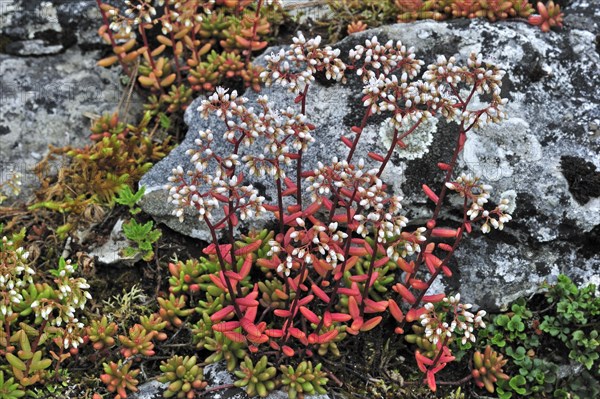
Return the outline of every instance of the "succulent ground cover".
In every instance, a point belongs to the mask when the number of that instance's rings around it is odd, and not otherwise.
[[[54,149],[40,168],[41,173],[55,157],[67,157],[70,167],[58,175],[45,177],[37,198],[25,214],[5,220],[0,260],[2,276],[0,398],[49,397],[124,398],[137,390],[140,383],[152,379],[168,384],[162,396],[184,398],[203,397],[207,388],[202,369],[208,364],[222,361],[235,377],[234,386],[261,397],[278,388],[294,398],[314,393],[340,392],[357,397],[458,397],[496,394],[500,397],[592,397],[598,394],[598,299],[595,286],[578,288],[564,276],[533,299],[517,301],[503,314],[489,315],[460,301],[460,296],[426,292],[436,278],[452,273],[446,265],[461,240],[476,227],[484,233],[510,222],[510,197],[501,197],[492,205],[491,188],[477,177],[452,173],[467,133],[482,123],[501,122],[504,102],[499,93],[503,72],[475,54],[465,61],[441,56],[427,67],[403,43],[369,41],[345,54],[299,33],[290,52],[270,55],[268,69],[259,72],[248,64],[252,52],[265,47],[270,22],[261,19],[262,2],[224,0],[205,4],[202,21],[184,13],[199,2],[157,1],[159,12],[148,3],[127,12],[99,2],[104,19],[100,33],[113,45],[111,54],[99,64],[121,63],[131,83],[149,91],[145,113],[138,125],[121,121],[117,114],[104,116],[92,126],[91,145],[83,149]],[[209,94],[199,113],[221,115],[226,126],[229,149],[212,148],[212,132],[199,132],[198,149],[189,153],[194,170],[175,169],[171,183],[171,198],[182,210],[192,207],[211,228],[213,243],[196,243],[154,225],[134,206],[141,194],[133,188],[140,175],[170,149],[168,137],[195,91]],[[437,164],[445,183],[440,187],[422,186],[423,195],[436,209],[424,226],[411,226],[401,212],[401,199],[390,195],[379,178],[395,147],[435,113],[459,125],[461,132],[452,155]],[[349,154],[347,160],[326,160],[317,171],[301,171],[302,152],[315,140],[309,114],[304,116],[314,76],[342,82],[347,72],[363,76],[364,123],[340,137]],[[113,276],[96,269],[74,238],[86,228],[105,233],[118,216],[129,218],[124,231],[131,244],[127,254],[141,257],[134,267],[116,269]],[[298,95],[294,108],[278,109],[264,97],[253,111],[235,91],[217,87],[224,75],[238,78],[237,85],[283,84]],[[351,159],[367,119],[379,112],[390,113],[394,129],[388,153],[371,153],[368,160]],[[269,203],[252,187],[244,184],[244,173],[272,175],[279,190],[276,203]],[[462,199],[462,223],[455,226],[438,225],[436,216],[449,194]],[[240,220],[269,212],[273,215],[273,228],[234,237],[232,231]],[[267,149],[263,158],[244,155],[243,148],[258,143]],[[490,101],[480,109],[468,108],[471,98],[486,93]],[[558,366],[569,362],[581,372],[561,379]],[[72,261],[62,258],[64,242],[81,251]],[[312,203],[302,203],[302,189],[312,192]],[[119,43],[120,36],[138,32],[139,36]],[[160,32],[154,30],[154,16],[160,17]],[[13,179],[6,187],[18,188]]]

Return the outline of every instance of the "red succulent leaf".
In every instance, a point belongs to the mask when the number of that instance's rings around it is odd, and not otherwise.
[[[388,299],[388,307],[392,315],[398,322],[402,322],[404,318],[404,315],[397,303],[392,299]]]
[[[401,283],[397,283],[391,288],[396,292],[405,300],[411,305],[415,303],[416,299],[414,295],[402,284]]]
[[[344,322],[348,321],[352,319],[352,316],[348,314],[342,313],[331,313],[331,320],[334,322]]]
[[[430,369],[426,374],[427,383],[430,389],[434,392],[435,392],[437,388],[436,386],[435,375]]]
[[[431,199],[436,205],[439,200],[439,198],[432,189],[427,186],[428,185],[423,184],[422,187],[422,188],[424,192],[430,200]]]
[[[426,366],[429,366],[433,365],[433,360],[421,354],[420,350],[416,350],[415,353],[415,357],[418,366],[422,373],[423,372],[427,372],[428,367]]]
[[[286,345],[285,344],[282,348],[282,352],[283,352],[285,356],[292,357],[294,356],[295,352],[292,348]]]
[[[440,294],[429,295],[423,296],[422,301],[423,299],[423,302],[437,303],[442,301],[445,297],[446,295],[443,293],[438,293]]]
[[[381,321],[382,320],[382,316],[377,316],[368,320],[361,326],[360,331],[363,332],[369,331],[376,327]]]
[[[330,298],[318,285],[314,284],[311,287],[312,292],[320,299],[324,302],[327,303],[331,302],[330,301]]]
[[[256,241],[234,251],[236,256],[240,256],[250,254],[255,251],[259,249],[262,244],[262,240],[260,240],[260,239]]]
[[[283,337],[283,331],[280,329],[269,329],[264,331],[265,335],[266,335],[273,338],[279,338]]]
[[[284,318],[287,318],[291,316],[292,314],[290,310],[282,309],[275,309],[273,312],[276,316]]]
[[[235,310],[233,305],[229,305],[214,313],[210,318],[213,323],[220,321],[224,319]]]
[[[242,343],[246,342],[246,339],[243,334],[233,331],[224,331],[223,333],[225,337],[234,342],[241,343]]]
[[[305,318],[311,323],[318,324],[320,323],[320,320],[318,316],[313,312],[309,309],[304,306],[300,306],[300,311]]]
[[[261,332],[255,324],[250,320],[245,317],[240,320],[241,327],[248,333],[248,334],[254,338],[256,337],[260,337],[262,333]]]
[[[241,325],[239,321],[230,321],[226,322],[223,322],[216,324],[213,325],[212,328],[214,331],[221,332],[230,331],[234,330],[239,327]]]
[[[355,297],[351,295],[348,299],[348,309],[350,314],[354,320],[361,318],[359,307]]]
[[[365,313],[378,313],[383,312],[387,309],[388,305],[388,301],[379,301],[377,302],[367,298],[367,299],[364,300],[365,306]]]
[[[334,339],[336,338],[339,333],[338,329],[334,329],[330,331],[325,333],[318,336],[317,343],[322,344],[330,342]]]

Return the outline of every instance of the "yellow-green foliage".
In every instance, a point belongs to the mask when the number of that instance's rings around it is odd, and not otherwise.
[[[47,381],[54,370],[58,371],[61,364],[72,356],[77,354],[86,332],[83,322],[78,319],[78,314],[91,297],[87,290],[89,286],[85,279],[73,277],[78,266],[61,258],[58,267],[49,271],[49,279],[38,276],[28,260],[29,253],[21,246],[24,236],[24,231],[18,234],[13,234],[11,238],[3,237],[0,243],[0,326],[0,368],[5,372],[0,379],[0,392],[3,398],[18,398],[21,392]]]
[[[249,63],[251,52],[264,49],[267,45],[266,39],[271,32],[271,23],[281,12],[276,10],[276,6],[263,2],[257,16],[256,1],[238,1],[198,2],[164,2],[158,11],[148,2],[141,8],[124,11],[105,3],[99,5],[105,22],[98,32],[106,43],[112,46],[114,54],[101,60],[98,64],[107,67],[119,62],[127,75],[137,78],[139,85],[153,93],[146,108],[154,113],[165,112],[169,113],[184,110],[193,98],[193,92],[214,90],[216,86],[232,79],[240,79],[249,87],[259,90],[258,75],[261,69]],[[161,33],[156,36],[156,43],[148,38],[149,31],[158,25]]]
[[[201,390],[207,386],[207,382],[203,381],[203,369],[197,365],[197,356],[186,356],[184,357],[176,355],[161,363],[160,370],[164,373],[158,377],[158,381],[170,384],[163,394],[163,398],[171,398],[171,397],[192,399],[196,397],[196,390]]]
[[[154,163],[161,159],[168,153],[172,146],[169,139],[158,141],[153,137],[160,128],[160,123],[147,112],[139,125],[126,125],[120,121],[117,113],[100,117],[92,127],[92,138],[96,140],[83,148],[64,147],[60,148],[51,147],[48,156],[35,168],[42,185],[36,192],[36,200],[29,210],[45,209],[68,214],[67,222],[57,232],[65,234],[80,220],[92,220],[98,217],[97,207],[113,206],[117,193],[125,187],[132,187]],[[56,174],[47,174],[54,164],[60,165]]]

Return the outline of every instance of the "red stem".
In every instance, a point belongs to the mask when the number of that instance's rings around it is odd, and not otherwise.
[[[297,166],[296,175],[296,186],[297,190],[296,194],[297,200],[297,205],[302,209],[302,161],[303,151],[301,148],[298,152]],[[306,101],[307,93],[311,85],[307,84],[302,95],[301,108],[301,113],[306,116]]]
[[[207,216],[204,216],[204,220],[208,227],[211,234],[212,240],[215,246],[217,256],[221,270],[224,274],[227,270],[226,265],[221,253],[217,236],[214,227],[210,222]],[[241,311],[239,307],[236,302],[236,295],[235,291],[232,286],[229,278],[225,277],[224,279],[229,293],[231,297],[232,304],[234,307],[236,315],[240,321],[243,316]]]
[[[108,17],[105,12],[102,8],[102,4],[101,0],[95,0],[102,16],[103,24],[107,27],[106,32],[110,39],[113,50],[118,46],[114,38],[109,22]],[[122,54],[117,54],[118,58],[122,68],[126,75],[131,76],[130,71],[126,64],[122,61]]]
[[[172,30],[170,30],[169,33],[173,48],[173,52],[174,60],[176,68],[177,78],[178,84],[180,85],[182,84],[181,77],[181,68],[179,62],[178,57],[175,53],[176,44],[176,40],[175,38]],[[165,16],[169,19],[169,24],[170,22],[170,11],[169,7],[167,3],[166,2],[164,8],[165,12]]]
[[[282,235],[282,245],[283,243],[283,236],[285,235],[285,231],[283,213],[284,212],[283,207],[283,197],[282,192],[283,192],[280,178],[276,178],[277,195],[278,199],[279,217],[280,232]],[[279,166],[277,162],[277,164],[277,169]]]
[[[399,137],[398,136],[398,132],[397,128],[394,128],[394,134],[392,143],[388,151],[384,160],[381,165],[377,175],[378,179],[385,169],[392,155],[394,150],[398,144],[397,143],[398,140],[401,140],[409,135],[415,131],[418,126],[422,123],[422,120],[419,120],[406,132]]]
[[[148,58],[150,64],[154,72],[155,71],[157,70],[155,63],[151,54],[150,48],[146,33],[145,32],[145,28],[143,23],[140,23],[139,28],[140,33],[142,37]]]
[[[252,43],[255,41],[259,18],[260,16],[260,10],[262,6],[262,0],[258,0],[257,9],[256,7],[255,17],[252,30],[252,37],[250,41],[250,45],[247,51],[245,63],[246,67],[248,66],[250,62],[250,58],[252,51]]]
[[[377,253],[377,232],[376,230],[374,237],[372,248],[373,250],[373,254],[370,261],[367,280],[365,281],[365,285],[363,290],[362,299],[360,306],[360,313],[361,317],[364,317],[364,313],[365,301],[368,297],[370,286],[370,282],[374,269],[374,265]]]

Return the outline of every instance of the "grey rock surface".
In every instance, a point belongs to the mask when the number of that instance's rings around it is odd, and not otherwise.
[[[32,168],[47,153],[48,145],[59,146],[82,146],[89,143],[90,118],[103,113],[112,113],[117,107],[123,91],[118,68],[107,69],[96,66],[96,62],[101,58],[100,47],[101,42],[96,31],[102,22],[94,0],[65,1],[12,0],[0,2],[0,171],[0,179],[6,179],[13,171],[23,175],[24,197],[38,184]],[[138,109],[136,96],[132,109]]]
[[[4,43],[2,52],[17,55],[43,55],[60,53],[76,44],[82,47],[91,47],[101,45],[101,40],[96,33],[101,17],[94,0],[3,0],[0,7],[0,28]],[[30,49],[23,53],[23,48]]]
[[[470,134],[460,161],[461,171],[480,175],[493,186],[497,195],[507,190],[515,190],[517,206],[513,220],[504,231],[484,236],[477,232],[462,245],[452,266],[456,274],[447,283],[446,289],[460,290],[465,300],[490,309],[501,307],[517,297],[534,292],[544,279],[552,280],[559,273],[566,273],[580,282],[599,282],[600,256],[598,252],[600,228],[600,140],[597,129],[600,122],[600,60],[597,41],[598,27],[592,16],[598,13],[598,5],[576,0],[580,13],[573,16],[573,28],[568,25],[561,31],[544,34],[538,29],[519,22],[491,23],[479,20],[459,20],[442,23],[427,21],[382,27],[349,37],[334,46],[344,53],[375,34],[381,42],[393,39],[415,47],[417,55],[427,63],[433,62],[438,53],[464,60],[472,50],[481,52],[484,58],[507,70],[502,95],[509,98],[508,110],[509,118],[503,125],[486,128]],[[353,76],[346,85],[316,83],[309,91],[308,117],[317,126],[316,139],[305,158],[310,169],[320,160],[326,162],[334,156],[345,156],[346,151],[339,141],[339,135],[358,123],[363,111],[360,99],[361,83]],[[405,196],[405,207],[409,218],[422,223],[430,215],[431,209],[420,189],[423,182],[437,188],[442,179],[435,162],[449,159],[457,131],[440,120],[428,151],[413,159],[394,157],[385,180],[393,186],[393,190]],[[193,146],[199,130],[214,129],[216,138],[224,129],[217,119],[202,120],[196,111],[202,99],[198,98],[189,108],[185,117],[190,129],[185,141],[165,159],[156,165],[141,181],[147,188],[142,207],[157,220],[182,233],[207,240],[206,227],[191,216],[182,225],[173,217],[163,187],[172,169],[178,165],[190,167],[185,151]],[[367,151],[382,150],[380,132],[383,119],[374,119],[366,130],[362,148],[355,158],[366,158]],[[264,91],[278,107],[291,104],[292,95],[276,87]],[[274,197],[269,183],[252,181],[264,185],[267,199]],[[450,224],[456,217],[456,212],[449,211],[442,216]],[[251,104],[257,94],[246,92]],[[253,220],[253,226],[264,222]]]
[[[328,19],[332,17],[331,11],[327,5],[325,0],[281,0],[282,6],[286,9],[290,16],[298,22],[303,24],[321,20]]]

